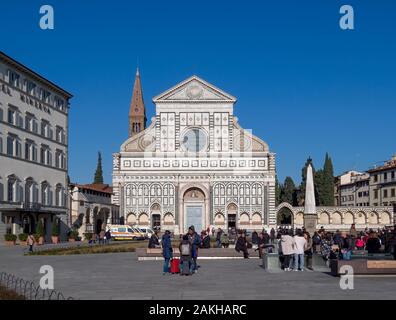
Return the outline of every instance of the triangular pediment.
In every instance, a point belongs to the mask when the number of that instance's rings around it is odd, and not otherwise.
[[[236,102],[236,98],[228,94],[216,87],[212,85],[197,76],[193,76],[178,84],[170,89],[159,95],[153,98],[153,103],[162,102],[229,102],[234,103]]]

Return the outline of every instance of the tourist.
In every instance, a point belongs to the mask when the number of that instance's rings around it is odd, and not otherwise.
[[[314,253],[318,253],[320,250],[320,244],[321,246],[322,239],[318,232],[314,232],[314,234],[312,238],[313,246],[313,251]]]
[[[221,236],[221,245],[223,248],[227,248],[229,247],[229,243],[230,241],[228,235],[223,232]]]
[[[173,256],[173,251],[172,246],[170,234],[171,236],[171,234],[169,230],[166,230],[165,233],[162,238],[162,248],[164,260],[163,271],[163,275],[165,275],[169,273],[169,267],[170,261]]]
[[[342,256],[342,259],[347,260],[351,260],[351,258],[353,247],[353,241],[352,237],[345,232],[342,232],[342,236],[341,234],[342,239],[342,243],[340,247],[341,252]]]
[[[106,244],[109,244],[111,239],[111,235],[110,228],[107,232],[106,230],[105,236],[105,240]]]
[[[274,228],[272,228],[270,232],[270,238],[271,244],[274,244],[275,242],[276,236],[276,232]]]
[[[191,225],[188,231],[189,240],[192,246],[192,259],[193,267],[192,269],[195,274],[198,270],[198,264],[197,264],[199,245],[200,247],[200,239],[199,235],[195,232],[195,227]]]
[[[304,233],[304,237],[306,241],[306,245],[304,253],[305,259],[305,265],[307,269],[312,270],[313,270],[312,264],[313,250],[313,242],[309,232],[305,231]]]
[[[221,248],[221,239],[223,232],[221,228],[219,228],[216,235],[216,246],[217,248]]]
[[[27,240],[27,244],[29,247],[29,252],[32,253],[33,251],[34,243],[35,245],[36,241],[32,233],[29,233]]]
[[[105,231],[102,229],[99,234],[99,244],[104,244],[105,235]]]
[[[209,234],[208,234],[205,232],[202,236],[201,244],[201,248],[206,249],[210,249],[211,245],[211,240]]]
[[[253,231],[252,236],[252,244],[257,245],[258,243],[259,236],[257,232],[255,231]]]
[[[307,244],[307,242],[302,231],[303,230],[297,230],[296,234],[294,237],[295,244],[294,263],[294,271],[304,271],[304,254]]]
[[[215,227],[212,227],[212,237],[215,237],[216,231]],[[220,230],[221,230],[221,229],[220,228]]]
[[[333,243],[332,237],[329,233],[329,235],[324,235],[323,233],[323,237],[321,237],[320,249],[320,253],[321,253],[323,259],[327,261],[330,257],[332,251],[332,247]]]
[[[155,230],[151,237],[149,241],[148,248],[152,249],[159,248],[160,248],[159,238],[158,236],[158,232],[159,231]]]
[[[249,259],[248,247],[247,243],[246,234],[243,232],[241,232],[236,243],[235,249],[238,253],[242,251],[243,255],[244,255],[244,259]]]
[[[367,250],[369,254],[373,254],[380,253],[381,245],[380,241],[376,233],[375,232],[371,232],[368,240],[366,246],[366,250]]]
[[[363,240],[363,237],[360,235],[356,240],[356,241],[355,245],[357,250],[364,250],[365,246],[365,244]]]
[[[268,245],[270,242],[270,235],[268,234],[266,230],[264,230],[263,235],[263,241],[265,245]]]
[[[356,238],[357,236],[357,232],[355,224],[352,224],[350,230],[349,234],[351,237]]]
[[[293,257],[295,253],[295,241],[293,237],[293,231],[291,228],[288,232],[284,230],[284,235],[282,235],[281,239],[281,243],[282,253],[284,258],[283,267],[284,271],[291,271],[292,269],[292,265]]]
[[[179,246],[180,256],[180,275],[191,275],[193,272],[193,268],[192,270],[193,265],[191,259],[192,261],[192,246],[189,240],[189,236],[188,235],[184,235],[181,242]],[[188,264],[188,274],[186,270]]]
[[[262,259],[264,255],[264,253],[272,253],[275,246],[273,244],[269,244],[266,240],[263,233],[260,233],[259,235],[258,244],[259,258]]]

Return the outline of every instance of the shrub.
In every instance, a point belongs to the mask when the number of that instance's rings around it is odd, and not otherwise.
[[[10,241],[12,242],[17,240],[17,236],[13,234],[6,234],[4,235],[5,241]]]
[[[59,230],[59,224],[58,219],[55,219],[55,220],[52,225],[52,236],[57,237],[58,237],[60,233]]]
[[[19,240],[24,242],[27,241],[28,236],[29,235],[25,233],[21,233],[21,235],[20,233],[18,237],[19,239]]]
[[[92,240],[93,236],[93,233],[85,233],[84,235],[85,239],[89,241]]]
[[[37,226],[36,230],[36,234],[40,237],[44,237],[44,226],[42,220],[40,220]]]
[[[79,234],[77,230],[72,230],[69,234],[69,239],[71,239],[78,240],[79,236]]]

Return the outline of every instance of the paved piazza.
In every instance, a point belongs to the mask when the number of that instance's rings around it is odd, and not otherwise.
[[[34,280],[37,284],[40,278],[39,269],[42,265],[52,265],[55,270],[55,288],[68,296],[72,296],[78,299],[135,299],[148,300],[169,299],[173,300],[222,299],[238,300],[245,299],[377,299],[393,299],[396,288],[396,277],[356,277],[354,291],[342,291],[339,287],[339,279],[326,274],[315,272],[296,272],[269,274],[259,267],[260,261],[256,259],[246,260],[220,261],[207,260],[200,262],[201,268],[199,273],[192,277],[183,277],[174,275],[163,276],[161,272],[161,261],[138,262],[135,254],[124,253],[118,254],[62,256],[23,256],[21,247],[12,248],[0,247],[0,271],[12,273],[27,280]]]

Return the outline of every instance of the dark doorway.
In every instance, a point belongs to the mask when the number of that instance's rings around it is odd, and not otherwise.
[[[229,214],[228,217],[228,229],[236,229],[236,214]]]
[[[293,223],[293,215],[289,208],[283,208],[279,211],[277,219],[278,220],[277,222],[279,226],[291,226]]]
[[[102,231],[102,229],[103,221],[101,219],[97,219],[96,224],[96,228],[95,233],[98,234]]]
[[[28,234],[33,233],[37,230],[35,230],[35,225],[33,216],[29,214],[26,214],[23,218],[23,233]]]
[[[153,214],[152,217],[152,226],[153,230],[160,230],[161,228],[161,216],[158,214]]]

